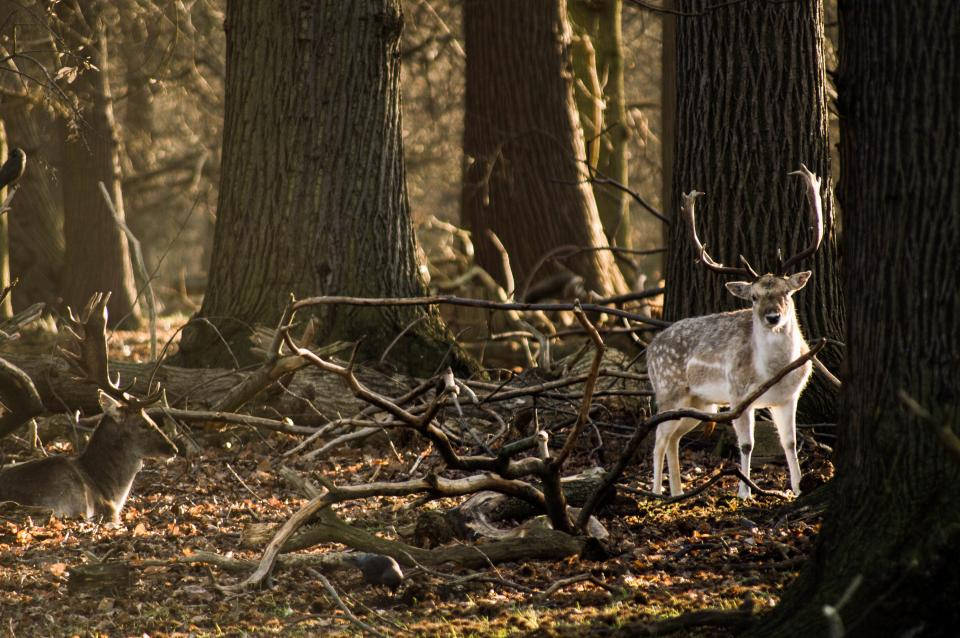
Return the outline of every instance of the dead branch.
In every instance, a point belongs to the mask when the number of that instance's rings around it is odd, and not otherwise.
[[[726,477],[735,476],[748,485],[757,493],[766,496],[771,496],[783,499],[789,498],[777,491],[765,490],[757,486],[755,482],[745,476],[739,468],[729,467],[717,472],[705,482],[696,488],[675,496],[668,496],[634,488],[625,487],[626,491],[659,501],[660,504],[671,504],[689,499],[702,493]]]
[[[618,593],[617,588],[610,586],[588,572],[574,576],[558,580],[553,583],[545,590],[538,595],[539,598],[546,598],[560,590],[571,585],[583,582],[589,582],[612,594]]]
[[[738,405],[730,411],[719,413],[710,413],[686,409],[661,412],[650,417],[640,424],[614,468],[607,475],[595,494],[588,501],[582,509],[576,525],[577,529],[583,529],[598,504],[602,491],[617,481],[632,459],[643,438],[658,425],[664,422],[688,417],[702,421],[729,422],[739,417],[746,409],[790,372],[800,367],[815,356],[827,343],[826,338],[821,338],[805,353],[787,365],[760,386]]]
[[[432,295],[434,296],[391,298],[371,298],[340,296],[325,296],[305,298],[294,303],[293,310],[319,305],[334,305],[339,304],[369,306],[451,305],[486,308],[502,310],[529,311],[535,310],[550,311],[574,311],[574,303],[549,303],[539,304],[516,302],[507,303],[460,297],[452,295]],[[671,323],[622,310],[622,309],[589,303],[580,305],[583,311],[602,313],[626,318],[630,320],[660,328],[668,327]]]
[[[230,412],[190,410],[164,407],[156,407],[145,410],[151,418],[156,419],[164,415],[187,422],[211,422],[228,423],[249,426],[294,435],[313,434],[317,428],[303,426],[299,426],[283,421]]]
[[[383,634],[370,625],[359,620],[342,600],[336,590],[330,582],[324,575],[312,568],[308,567],[307,570],[313,577],[320,581],[321,584],[334,601],[337,606],[344,612],[348,620],[362,630],[370,633],[381,638],[386,638]]]

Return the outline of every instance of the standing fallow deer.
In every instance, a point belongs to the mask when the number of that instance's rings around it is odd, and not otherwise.
[[[720,405],[736,406],[788,364],[810,350],[798,324],[792,295],[807,284],[811,271],[787,274],[796,265],[816,252],[823,238],[822,208],[819,178],[801,164],[801,170],[794,172],[805,180],[812,239],[805,249],[781,263],[776,274],[758,275],[742,255],[743,268],[726,266],[713,260],[697,237],[694,210],[695,201],[702,193],[695,190],[683,195],[683,210],[700,261],[712,271],[749,277],[750,281],[727,282],[726,287],[733,295],[751,302],[752,308],[685,319],[675,323],[652,340],[647,351],[648,369],[660,411],[689,408],[712,412]],[[749,478],[751,457],[754,441],[754,409],[770,408],[788,464],[792,491],[798,495],[801,475],[796,448],[796,411],[798,400],[811,374],[812,364],[808,362],[787,375],[747,408],[733,423],[740,451],[742,473]],[[657,429],[654,450],[653,492],[660,494],[662,489],[663,457],[667,455],[671,495],[682,493],[679,451],[680,438],[698,424],[694,418],[684,418],[660,424]],[[748,499],[751,494],[750,486],[741,481],[737,496]]]
[[[58,516],[108,519],[116,523],[129,494],[134,478],[148,458],[169,458],[177,454],[177,447],[144,412],[144,407],[158,400],[161,394],[155,393],[143,400],[135,399],[110,378],[106,345],[107,294],[98,293],[91,298],[79,320],[71,315],[70,329],[77,336],[78,352],[63,351],[72,367],[83,377],[97,384],[100,403],[104,412],[83,452],[76,457],[54,456],[13,466],[0,471],[0,501],[13,501],[22,505],[49,508]]]

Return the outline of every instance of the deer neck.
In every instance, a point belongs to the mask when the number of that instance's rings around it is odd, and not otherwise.
[[[102,423],[97,428],[83,453],[77,459],[78,464],[91,480],[99,496],[116,507],[117,511],[122,507],[129,493],[134,478],[143,465],[142,460],[131,451],[127,440]]]
[[[798,326],[794,307],[791,305],[784,318],[784,322],[777,328],[772,330],[763,324],[763,319],[752,313],[752,335],[754,364],[756,369],[763,372],[780,368],[802,354],[803,339]]]

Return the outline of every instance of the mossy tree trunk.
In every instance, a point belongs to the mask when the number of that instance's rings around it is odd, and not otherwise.
[[[109,77],[109,59],[107,26],[101,12],[110,10],[110,6],[97,0],[78,3],[84,14],[75,14],[73,8],[62,6],[64,22],[78,33],[88,33],[92,44],[83,48],[96,68],[85,69],[73,84],[84,118],[75,131],[71,123],[61,122],[63,146],[59,175],[62,185],[64,208],[65,268],[62,283],[62,299],[75,309],[82,309],[92,293],[99,291],[112,291],[109,308],[111,326],[138,324],[140,317],[132,268],[126,236],[117,225],[98,184],[103,181],[118,216],[124,217],[118,138],[113,110],[113,100]]]
[[[844,314],[837,259],[837,223],[832,193],[822,37],[822,0],[804,0],[786,3],[745,3],[706,10],[702,15],[677,20],[677,91],[676,146],[670,207],[678,221],[680,194],[695,189],[706,192],[696,205],[699,235],[715,259],[735,266],[741,253],[762,273],[776,268],[778,248],[786,255],[796,253],[810,241],[802,179],[786,175],[803,163],[823,179],[823,198],[826,235],[818,254],[798,267],[814,271],[809,283],[796,297],[800,323],[806,336],[841,339]],[[671,225],[666,271],[665,317],[672,320],[742,307],[742,303],[727,292],[720,277],[697,263],[686,224],[676,221]],[[834,421],[838,394],[817,374],[800,401],[801,421]],[[708,9],[712,2],[701,0],[676,0],[676,8],[687,13]],[[842,355],[838,348],[828,347],[819,358],[835,371]]]
[[[837,450],[834,494],[811,560],[766,623],[753,633],[759,637],[829,635],[822,605],[835,605],[856,577],[863,581],[839,611],[847,636],[956,636],[960,621],[960,457],[948,453],[935,428],[960,434],[960,329],[960,274],[956,256],[960,250],[960,146],[946,141],[960,139],[960,38],[960,15],[953,0],[908,3],[897,0],[840,2],[842,61],[840,69],[842,181],[838,193],[844,212],[844,255],[848,337],[843,409]],[[902,401],[903,392],[933,414],[931,421],[921,418]]]
[[[227,2],[227,52],[224,141],[218,212],[208,286],[199,315],[183,332],[180,362],[194,366],[236,365],[253,361],[248,342],[252,325],[275,325],[292,292],[299,298],[317,295],[400,297],[424,294],[407,199],[401,134],[399,38],[403,22],[399,0],[352,0],[348,2],[317,3]],[[448,350],[447,332],[437,313],[415,308],[364,308],[327,305],[317,311],[323,341],[363,339],[361,355],[376,357],[409,323],[420,320],[392,352],[408,372],[430,374]]]
[[[574,94],[587,149],[587,161],[602,174],[626,186],[629,182],[627,156],[630,131],[626,124],[621,23],[622,0],[568,0],[568,11],[574,35],[572,51],[575,80]],[[595,185],[593,191],[604,232],[610,245],[630,248],[629,195],[621,190],[601,185]]]
[[[465,166],[462,199],[462,217],[473,233],[477,262],[501,282],[505,282],[501,255],[485,233],[493,229],[509,253],[516,286],[520,286],[542,256],[558,246],[571,245],[589,248],[608,246],[583,161],[585,157],[584,141],[574,102],[571,77],[570,44],[571,34],[564,0],[467,0],[464,4],[465,47],[467,52],[464,139]],[[627,286],[609,250],[584,252],[566,264],[584,279],[587,287],[605,295],[624,292]],[[541,278],[558,271],[555,264],[548,264],[538,272]]]

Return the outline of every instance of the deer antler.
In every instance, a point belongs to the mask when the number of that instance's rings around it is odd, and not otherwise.
[[[159,388],[155,389],[144,399],[138,399],[127,393],[136,380],[123,387],[119,386],[119,374],[112,380],[109,368],[106,333],[108,313],[107,306],[111,293],[96,292],[92,295],[78,318],[72,309],[68,309],[67,328],[75,340],[78,352],[73,352],[61,347],[60,352],[71,367],[80,377],[93,383],[106,394],[133,410],[139,410],[157,401],[161,395]]]
[[[696,199],[705,193],[694,190],[682,195],[683,203],[683,211],[690,229],[692,241],[697,252],[699,261],[703,263],[710,270],[723,274],[739,275],[756,279],[760,276],[752,267],[744,256],[740,254],[739,258],[745,267],[730,267],[716,261],[706,252],[706,246],[702,244],[697,234],[694,210]]]
[[[820,193],[821,179],[809,170],[805,165],[801,164],[800,170],[790,172],[789,175],[800,175],[805,181],[811,237],[811,241],[803,250],[784,261],[781,259],[779,274],[786,274],[794,266],[803,260],[813,255],[818,250],[823,238],[822,202]]]

